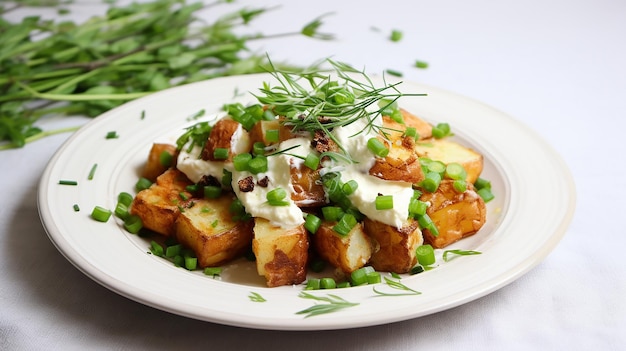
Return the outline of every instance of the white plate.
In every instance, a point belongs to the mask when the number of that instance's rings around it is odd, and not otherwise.
[[[472,301],[512,282],[543,260],[563,236],[574,212],[575,190],[571,175],[558,155],[533,132],[508,116],[483,104],[455,94],[419,84],[403,83],[399,88],[405,93],[428,93],[427,97],[403,98],[401,106],[432,122],[449,122],[459,140],[482,153],[486,161],[483,177],[491,180],[496,199],[489,203],[487,224],[478,234],[452,245],[451,249],[477,250],[483,254],[459,257],[421,274],[403,277],[400,282],[422,294],[410,296],[377,297],[371,285],[344,289],[312,291],[314,295],[323,297],[333,294],[358,305],[335,312],[307,318],[298,312],[321,302],[299,297],[303,286],[267,288],[250,263],[240,261],[226,268],[220,281],[196,272],[189,272],[148,253],[149,241],[124,231],[119,220],[113,217],[105,224],[90,219],[91,210],[97,205],[114,210],[117,194],[123,191],[131,192],[153,140],[174,138],[184,126],[190,124],[188,118],[204,108],[207,116],[221,115],[222,104],[236,101],[255,102],[248,92],[257,92],[263,81],[273,81],[270,75],[249,75],[216,79],[166,90],[123,105],[96,118],[70,137],[51,160],[40,182],[38,197],[40,216],[50,238],[62,254],[86,275],[113,291],[141,303],[184,316],[217,323],[260,329],[299,330],[339,329],[376,325],[424,316]],[[79,181],[77,186],[59,185],[61,179]],[[401,292],[385,285],[378,285],[378,289],[392,293]],[[108,131],[117,131],[118,139],[104,139]],[[97,167],[93,181],[87,178],[94,163]],[[249,297],[255,294],[263,297],[266,302],[256,302]],[[80,211],[74,212],[73,204],[79,205]]]

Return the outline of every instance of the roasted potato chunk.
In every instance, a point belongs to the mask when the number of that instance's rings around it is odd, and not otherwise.
[[[343,236],[335,232],[332,228],[337,222],[324,222],[312,238],[313,246],[320,257],[328,262],[335,267],[348,274],[364,266],[369,260],[373,251],[373,246],[371,240],[365,233],[362,224],[358,223],[347,235]]]
[[[432,125],[404,109],[400,109],[404,123],[404,125],[394,120],[388,116],[383,116],[383,127],[385,127],[385,131],[387,138],[393,142],[401,139],[406,128],[411,127],[415,128],[419,136],[418,140],[427,139],[432,137]]]
[[[227,159],[232,161],[232,157],[238,153],[249,152],[251,148],[250,138],[248,133],[240,123],[228,118],[222,118],[212,128],[202,153],[202,159],[215,161],[214,152],[216,149],[221,148],[229,150]]]
[[[415,150],[420,157],[425,157],[434,160],[440,161],[446,164],[454,162],[461,164],[465,169],[467,173],[466,181],[473,184],[477,180],[483,169],[484,160],[482,155],[475,151],[447,138],[438,139],[433,138],[419,142],[415,146]]]
[[[397,228],[368,218],[364,219],[364,229],[367,234],[374,242],[375,248],[369,263],[374,268],[378,271],[401,273],[408,273],[417,262],[416,253],[416,248],[424,243],[423,237],[417,221],[411,220],[406,225],[401,228]]]
[[[169,236],[175,233],[175,223],[180,213],[180,206],[184,199],[191,197],[190,193],[185,191],[185,187],[192,184],[183,173],[175,169],[171,168],[157,178],[156,182],[150,188],[140,191],[135,197],[131,205],[130,213],[139,216],[142,220],[144,227],[162,235]]]
[[[242,255],[250,247],[253,235],[252,229],[253,225],[253,220],[234,221],[228,207],[235,198],[231,196],[223,196],[217,199],[193,199],[183,206],[184,210],[178,217],[176,221],[176,238],[179,243],[191,249],[195,252],[200,267],[218,266]]]
[[[486,205],[480,196],[476,193],[471,184],[468,185],[468,189],[464,193],[459,193],[454,189],[452,180],[443,180],[437,191],[430,193],[425,193],[421,195],[420,200],[431,203],[426,212],[437,227],[439,232],[437,236],[433,235],[429,230],[425,229],[423,234],[425,242],[436,248],[442,248],[451,244],[463,238],[476,233],[484,224],[486,220]]]
[[[406,143],[398,142],[387,143],[389,150],[387,157],[376,157],[374,165],[369,169],[369,174],[385,180],[410,182],[416,184],[423,180],[424,176],[418,155],[413,149],[413,143],[408,148]]]
[[[265,277],[267,286],[272,287],[285,285],[300,284],[306,279],[306,266],[308,259],[308,252],[309,244],[307,232],[302,225],[289,229],[273,226],[268,220],[258,217],[254,219],[254,238],[252,242],[253,251],[256,256],[256,264],[258,274]]]
[[[290,167],[291,183],[293,187],[293,193],[291,194],[291,198],[298,207],[312,207],[324,205],[326,202],[326,195],[323,187],[321,184],[319,172],[316,169],[315,171],[301,164],[296,165],[292,163]]]
[[[164,173],[167,169],[171,167],[175,167],[176,163],[176,158],[178,153],[175,145],[160,143],[154,143],[151,148],[148,157],[147,161],[141,176],[154,182],[158,176]],[[171,156],[171,164],[163,164],[161,161],[161,154],[165,152],[169,153]]]

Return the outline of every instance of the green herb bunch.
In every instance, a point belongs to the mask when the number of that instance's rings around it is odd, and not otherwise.
[[[12,5],[0,5],[0,119],[0,150],[25,146],[29,142],[60,131],[43,131],[34,124],[43,115],[80,115],[94,117],[125,102],[169,87],[223,76],[263,72],[267,56],[251,52],[246,45],[249,41],[293,35],[302,35],[319,39],[332,39],[331,35],[320,33],[321,19],[317,18],[304,26],[300,32],[272,34],[237,34],[252,21],[269,9],[239,9],[220,16],[212,23],[198,17],[199,11],[211,11],[213,7],[224,5],[233,1],[219,0],[210,4],[180,0],[155,0],[123,6],[110,5],[105,15],[93,17],[82,23],[67,21],[44,20],[37,16],[23,18],[18,24],[8,20],[8,14],[22,5],[43,5],[64,7],[67,1],[51,0],[23,0]]]

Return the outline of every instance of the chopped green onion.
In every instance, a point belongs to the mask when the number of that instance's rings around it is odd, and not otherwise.
[[[479,190],[485,188],[491,190],[491,182],[488,180],[479,177],[475,182],[474,184],[475,188]]]
[[[368,149],[377,156],[381,157],[385,157],[389,154],[389,150],[378,138],[374,137],[368,140],[367,145]]]
[[[416,252],[416,256],[419,264],[423,266],[427,266],[431,265],[435,263],[435,257],[434,250],[432,246],[428,244],[424,244],[426,245],[421,245],[417,247]]]
[[[351,287],[351,286],[350,282],[346,281],[341,282],[337,283],[337,288],[346,288]]]
[[[173,257],[173,262],[176,267],[182,267],[184,264],[184,257],[181,255],[177,255]]]
[[[435,172],[430,172],[426,173],[425,178],[420,184],[422,188],[429,192],[435,192],[438,188],[440,184],[441,180],[441,176],[439,173]]]
[[[306,285],[305,290],[319,290],[321,285],[321,280],[317,278],[309,278]]]
[[[192,185],[187,185],[185,188],[185,190],[191,193],[195,193],[198,190],[199,186],[198,184],[190,184]]]
[[[135,188],[137,192],[150,188],[152,185],[152,181],[149,180],[149,179],[142,177],[137,181],[136,185],[135,183]]]
[[[93,164],[92,168],[91,168],[87,178],[89,180],[93,180],[97,167],[97,164]]]
[[[229,149],[225,148],[215,148],[213,154],[214,159],[219,160],[224,160],[228,159],[229,153]]]
[[[394,42],[397,42],[401,40],[403,35],[403,34],[401,31],[397,30],[392,30],[390,37],[390,40]]]
[[[322,222],[320,218],[313,214],[307,214],[305,220],[304,226],[311,234],[315,234],[321,225],[321,221]]]
[[[225,169],[223,171],[223,175],[221,181],[222,186],[226,187],[228,189],[232,189],[232,172],[229,171]]]
[[[205,275],[214,276],[218,276],[221,274],[222,270],[222,268],[220,267],[208,267],[204,268],[203,272]]]
[[[114,139],[119,137],[119,136],[116,131],[111,131],[107,133],[105,137],[107,139]]]
[[[425,229],[429,231],[431,235],[432,235],[436,237],[440,234],[439,233],[438,229],[428,214],[425,214],[421,216],[417,217],[418,223],[422,229]]]
[[[185,257],[184,258],[184,264],[186,269],[189,270],[195,270],[197,267],[197,258],[195,257],[187,256]]]
[[[129,215],[129,210],[128,206],[122,203],[118,202],[116,205],[114,212],[115,216],[123,220],[125,220]]]
[[[459,180],[454,180],[453,185],[454,190],[459,193],[464,193],[467,189],[467,183],[465,180],[461,179]]]
[[[447,164],[446,167],[445,172],[445,176],[449,178],[449,179],[458,180],[465,180],[467,177],[467,173],[465,169],[461,164],[454,162]]]
[[[127,206],[129,208],[133,200],[133,196],[130,194],[126,192],[122,192],[118,194],[117,201]]]
[[[353,215],[349,213],[345,213],[341,218],[338,223],[334,226],[333,225],[333,230],[339,234],[343,236],[348,235],[357,223],[356,219]]]
[[[367,284],[367,275],[370,273],[375,272],[374,268],[370,266],[366,266],[356,270],[351,273],[350,278],[351,283],[353,286],[357,286]]]
[[[393,196],[391,195],[378,195],[375,200],[375,206],[376,210],[386,210],[393,209]]]
[[[93,210],[92,209],[91,217],[96,220],[100,222],[107,222],[109,219],[112,213],[111,211],[105,208],[99,206],[95,206]]]
[[[160,244],[155,241],[151,241],[150,246],[150,251],[153,255],[161,257],[164,255],[164,250],[162,246]]]
[[[428,68],[428,63],[423,61],[417,60],[415,62],[415,67],[418,68],[423,69]]]
[[[265,134],[265,138],[268,142],[273,143],[278,142],[279,140],[279,130],[275,129],[270,129],[272,130],[266,130]]]
[[[252,155],[248,153],[243,153],[237,155],[233,157],[233,167],[234,167],[236,171],[244,171],[248,169],[248,164],[252,159]]]
[[[169,167],[172,165],[173,161],[173,156],[170,152],[166,151],[162,151],[159,155],[159,161],[161,165],[165,167]]]
[[[425,214],[429,204],[416,198],[412,198],[409,204],[409,213],[414,216],[421,216]]]
[[[184,192],[179,192],[179,197],[184,201],[188,200],[189,199],[188,195]]]
[[[478,190],[477,189],[477,194],[482,198],[485,203],[486,203],[494,199],[495,197],[489,188],[483,188]]]
[[[214,186],[208,185],[203,188],[204,197],[210,199],[215,199],[220,197],[222,193],[222,188],[219,186]]]
[[[279,187],[278,187],[266,193],[266,198],[269,204],[273,206],[288,206],[289,202],[285,200],[287,193],[283,188]]]
[[[320,158],[314,154],[310,153],[312,154],[308,154],[304,162],[304,165],[309,168],[313,170],[317,170],[318,167],[320,162]]]
[[[345,213],[341,207],[335,206],[324,206],[326,207],[322,207],[322,212],[323,216],[326,221],[339,221]]]
[[[378,272],[377,272],[373,271],[375,272],[370,272],[366,274],[367,283],[370,284],[376,284],[381,282],[381,274]]]
[[[429,172],[434,172],[438,173],[442,176],[445,174],[446,170],[446,166],[443,162],[439,161],[432,161],[428,163],[427,168]]]
[[[416,265],[411,269],[409,274],[412,275],[418,274],[424,272],[424,267],[420,266],[421,265]]]
[[[127,231],[133,234],[137,234],[143,227],[143,223],[140,217],[136,215],[130,215],[124,219],[124,226]]]
[[[171,245],[166,248],[165,252],[165,256],[169,258],[172,258],[176,256],[181,255],[182,247],[182,245],[180,244],[174,244],[176,245]]]
[[[78,185],[78,182],[73,180],[59,180],[59,184],[62,185],[69,185],[74,186]]]
[[[333,278],[327,277],[325,278],[321,278],[320,281],[320,288],[323,289],[332,289],[336,288],[336,282]]]
[[[395,108],[389,116],[390,118],[398,123],[403,124],[405,124],[403,116],[400,110]]]
[[[438,124],[432,128],[432,134],[434,138],[439,139],[449,135],[451,131],[450,127],[448,123],[440,123]]]
[[[419,134],[417,133],[417,129],[414,127],[407,127],[404,132],[404,136],[407,137],[413,138],[415,140],[419,139]]]
[[[73,207],[73,208],[75,212],[79,212],[80,210],[80,208],[78,204],[74,204]]]
[[[386,69],[385,72],[390,75],[398,77],[402,77],[403,76],[402,72],[401,72],[397,70],[390,69]]]
[[[358,187],[358,183],[355,180],[351,180],[343,184],[342,189],[343,193],[346,195],[350,195],[354,193]]]
[[[265,144],[262,142],[255,142],[253,145],[253,154],[256,155],[264,155],[265,153]]]
[[[266,157],[262,156],[255,156],[255,157],[248,161],[248,169],[251,173],[255,174],[267,172],[268,168],[268,162]]]

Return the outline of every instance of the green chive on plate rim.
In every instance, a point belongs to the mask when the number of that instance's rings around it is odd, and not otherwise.
[[[342,289],[311,291],[302,294],[304,285],[267,288],[252,264],[243,259],[224,267],[220,279],[178,268],[168,261],[150,254],[150,241],[125,231],[120,220],[113,217],[106,223],[96,222],[88,214],[96,206],[114,209],[119,192],[132,192],[151,144],[156,141],[173,142],[185,126],[195,123],[187,119],[204,109],[206,119],[221,116],[222,104],[234,102],[250,103],[255,101],[248,92],[255,92],[265,82],[275,82],[269,74],[219,78],[165,90],[125,104],[102,115],[87,124],[65,142],[50,161],[39,183],[38,204],[41,219],[49,237],[61,254],[87,276],[114,292],[140,303],[175,314],[205,321],[249,328],[279,330],[320,330],[352,328],[384,324],[421,317],[467,303],[503,287],[519,278],[545,259],[565,234],[575,209],[575,186],[568,168],[558,154],[532,130],[513,118],[480,102],[438,88],[407,82],[400,84],[402,92],[427,93],[427,97],[402,98],[401,106],[433,123],[446,122],[451,125],[456,139],[482,153],[485,158],[484,177],[491,180],[496,199],[488,203],[488,222],[479,233],[448,248],[481,251],[480,255],[460,256],[443,263],[441,251],[437,252],[437,267],[413,276],[401,275],[400,285],[420,294],[391,295],[398,292],[396,284],[387,284],[391,276],[383,275],[382,283]],[[98,174],[90,181],[71,187],[59,185],[59,179],[86,179],[94,163],[98,163]],[[102,131],[115,130],[120,137],[106,141]],[[384,85],[380,76],[370,76],[377,85]],[[536,170],[541,170],[541,182],[536,182]],[[74,203],[89,211],[74,211]],[[300,311],[316,311],[312,317]]]

